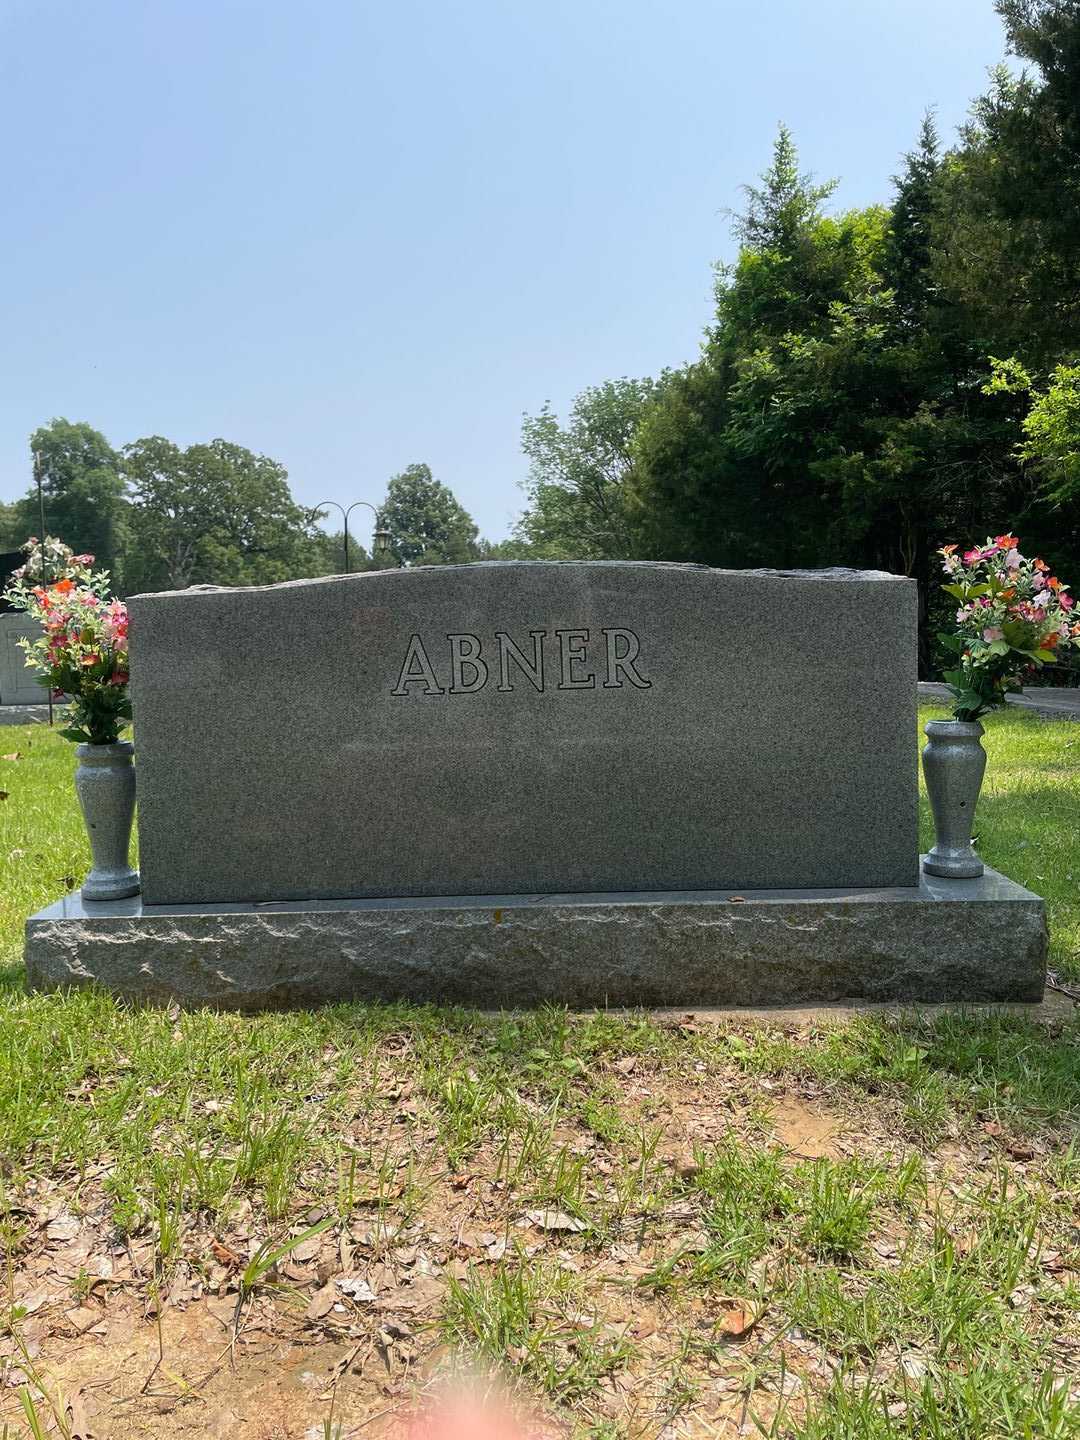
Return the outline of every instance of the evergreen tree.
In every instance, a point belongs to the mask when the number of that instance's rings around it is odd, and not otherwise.
[[[893,181],[895,189],[888,242],[883,259],[885,280],[893,288],[897,321],[911,330],[922,323],[936,293],[933,271],[934,223],[938,202],[941,165],[939,138],[932,111],[924,115],[917,146],[905,156],[905,169]]]

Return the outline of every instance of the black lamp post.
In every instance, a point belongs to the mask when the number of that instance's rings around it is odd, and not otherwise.
[[[354,508],[363,506],[372,510],[375,522],[373,554],[381,554],[389,551],[391,534],[381,523],[379,512],[370,502],[360,501],[353,502],[347,509],[331,499],[317,505],[312,512],[313,516],[330,507],[336,508],[342,513],[344,538],[344,573],[350,574],[349,545],[349,516]]]
[[[45,571],[45,550],[46,528],[43,488],[43,465],[41,453],[35,450],[32,454],[34,480],[36,484],[38,501],[40,534],[39,538],[40,546],[39,550],[40,568],[39,584],[46,585]],[[51,684],[48,688],[48,723],[51,728],[54,723],[53,695]]]

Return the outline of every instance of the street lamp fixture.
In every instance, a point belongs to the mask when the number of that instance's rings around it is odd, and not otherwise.
[[[374,553],[379,554],[389,552],[392,533],[383,526],[378,510],[369,502],[360,500],[352,503],[346,508],[337,502],[329,500],[319,503],[312,511],[312,519],[316,518],[319,512],[329,508],[337,508],[343,516],[344,552],[344,574],[350,574],[349,543],[349,516],[355,508],[362,506],[372,510],[375,522],[374,537]]]

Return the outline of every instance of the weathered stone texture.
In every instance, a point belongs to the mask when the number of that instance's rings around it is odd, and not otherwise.
[[[915,583],[875,572],[728,572],[682,565],[514,563],[382,572],[257,589],[205,590],[133,597],[129,605],[144,899],[157,903],[375,896],[916,885]]]
[[[354,998],[458,1002],[493,1008],[552,1002],[574,1005],[778,1005],[848,999],[923,1001],[1038,1001],[1042,995],[1047,930],[1042,899],[990,870],[978,881],[938,881],[925,876],[918,888],[864,892],[746,894],[740,902],[727,894],[488,897],[174,909],[144,906],[136,900],[89,906],[70,896],[28,921],[26,954],[30,984],[42,988],[96,982],[134,999],[251,1010]]]

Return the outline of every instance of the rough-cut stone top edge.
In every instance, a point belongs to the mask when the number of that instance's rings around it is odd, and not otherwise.
[[[268,592],[345,582],[400,581],[403,577],[438,576],[453,572],[522,568],[539,569],[610,569],[688,572],[692,574],[740,578],[791,579],[839,583],[854,582],[888,582],[904,585],[915,585],[914,579],[888,572],[840,567],[813,569],[721,569],[693,563],[655,561],[507,560],[477,562],[465,564],[386,569],[306,578],[259,586],[224,586],[198,585],[187,589],[139,593],[128,600],[189,598],[213,595]]]

